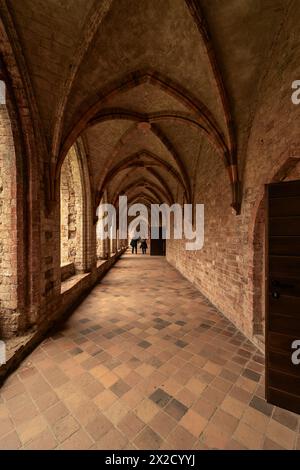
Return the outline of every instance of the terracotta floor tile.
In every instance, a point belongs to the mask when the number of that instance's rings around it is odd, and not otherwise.
[[[190,433],[190,432],[180,425],[178,425],[171,433],[168,437],[166,444],[167,444],[165,448],[168,449],[187,450],[192,448],[196,441],[196,439],[194,435]]]
[[[258,450],[262,449],[264,438],[263,434],[258,431],[255,430],[246,424],[242,422],[240,422],[233,436],[234,439],[242,444],[249,449],[254,450]]]
[[[219,428],[230,435],[232,435],[237,427],[238,426],[239,420],[230,414],[220,409],[218,409],[213,416],[210,421],[212,423],[219,427]]]
[[[137,407],[135,408],[135,412],[140,419],[145,423],[149,423],[159,411],[160,409],[154,402],[149,399],[144,399],[143,401],[139,403]]]
[[[175,395],[175,398],[189,408],[197,401],[197,395],[192,392],[188,389],[184,387]]]
[[[161,410],[153,417],[149,423],[149,426],[157,433],[162,437],[165,439],[172,432],[177,425],[177,421],[168,415],[162,410]]]
[[[118,424],[122,419],[130,410],[129,406],[127,406],[125,402],[121,400],[118,400],[112,404],[109,408],[105,410],[105,414],[112,423],[116,426],[118,425]]]
[[[264,361],[262,354],[185,279],[162,258],[125,255],[109,272],[55,334],[46,338],[8,379],[0,390],[0,448],[43,448],[82,449],[96,448],[127,449],[145,448],[154,449],[261,449],[300,448],[299,427],[299,416],[266,403],[263,377]],[[139,277],[139,289],[131,289]],[[157,276],[158,271],[164,272],[162,277]]]
[[[42,415],[39,415],[29,421],[19,425],[16,429],[17,429],[17,433],[21,441],[22,445],[26,445],[26,444],[34,439],[41,433],[47,429],[47,423],[45,419]]]
[[[121,432],[114,428],[111,429],[111,430],[107,432],[108,433],[101,437],[99,441],[97,441],[97,448],[100,450],[112,450],[116,449],[121,450],[125,448],[128,443],[128,440],[125,435],[121,433]]]
[[[293,431],[297,431],[300,420],[299,416],[288,411],[276,407],[272,416],[272,419],[279,422],[281,424],[285,426]]]
[[[36,416],[38,416],[38,410],[36,406],[29,400],[28,401],[23,407],[22,407],[14,409],[11,410],[11,415],[16,426],[20,425],[24,423],[28,422]]]
[[[123,433],[126,436],[131,440],[133,440],[136,436],[143,428],[145,426],[145,422],[140,419],[134,412],[130,412],[119,422],[118,427]]]
[[[156,433],[148,426],[146,426],[139,434],[136,438],[134,442],[138,449],[154,450],[158,450],[163,442],[160,436]]]
[[[286,427],[276,421],[272,419],[269,423],[266,434],[268,438],[272,440],[281,446],[286,449],[293,449],[295,444],[296,437],[295,433]]]
[[[43,431],[38,435],[24,447],[24,449],[37,450],[52,450],[56,448],[57,444],[56,440],[55,440],[51,431],[47,429]]]
[[[225,449],[226,450],[247,450],[247,448],[242,444],[238,442],[233,439],[232,439],[226,444]]]
[[[93,368],[89,371],[91,375],[92,375],[97,379],[101,379],[102,376],[109,372],[109,369],[102,364],[100,364]]]
[[[191,378],[186,384],[185,387],[191,391],[195,396],[200,397],[201,393],[204,391],[207,386],[208,385],[195,378]]]
[[[16,450],[20,448],[21,447],[21,443],[17,434],[15,431],[13,431],[1,438],[0,439],[0,449],[3,450]]]
[[[221,409],[227,412],[233,416],[237,418],[241,418],[245,410],[246,406],[247,405],[229,396],[226,396],[220,406]]]
[[[117,375],[110,371],[106,373],[99,379],[105,388],[109,388],[116,383],[119,379]]]
[[[53,432],[58,442],[61,443],[69,437],[79,429],[80,427],[79,423],[70,415],[67,415],[56,422],[53,426]]]
[[[188,410],[187,412],[179,422],[181,426],[182,426],[193,435],[198,438],[205,427],[208,421],[193,410]]]
[[[227,432],[222,429],[221,429],[216,425],[212,423],[209,423],[202,433],[200,437],[200,441],[204,443],[206,445],[211,449],[225,449],[228,444],[230,440],[230,437]]]
[[[226,393],[213,387],[209,386],[203,391],[205,392],[202,392],[201,397],[204,398],[216,406],[220,405],[224,399],[226,395]]]
[[[191,408],[204,418],[208,419],[207,420],[211,418],[211,417],[214,413],[217,407],[205,399],[201,398],[195,402]]]
[[[242,422],[246,423],[247,424],[254,429],[258,430],[262,433],[266,433],[266,430],[270,421],[270,418],[264,414],[254,409],[249,407],[250,408],[246,408],[244,413],[242,417]]]
[[[57,395],[54,391],[50,391],[45,393],[35,399],[34,401],[40,411],[43,411],[47,409],[52,406],[59,401],[59,399]]]
[[[94,441],[98,441],[100,439],[113,428],[113,426],[111,422],[107,417],[102,414],[99,414],[96,418],[89,422],[86,427],[86,430],[90,436],[91,436]]]
[[[275,442],[268,438],[265,438],[264,444],[263,447],[264,450],[287,450],[285,449]]]
[[[226,380],[225,380],[218,376],[212,381],[211,385],[215,388],[219,390],[224,392],[228,392],[232,386],[232,384]]]
[[[180,384],[173,379],[171,378],[167,379],[169,380],[164,381],[161,387],[163,389],[169,394],[173,396],[175,396],[175,395],[182,387]]]
[[[93,442],[91,438],[89,436],[83,429],[80,429],[62,443],[59,447],[59,449],[64,450],[84,450],[89,449],[91,445],[92,447]]]
[[[118,398],[111,390],[107,389],[106,389],[96,396],[93,400],[96,405],[99,409],[104,411],[106,409],[110,407]]]
[[[59,402],[53,406],[44,411],[44,415],[50,425],[54,425],[55,423],[70,413],[64,404],[65,403]]]

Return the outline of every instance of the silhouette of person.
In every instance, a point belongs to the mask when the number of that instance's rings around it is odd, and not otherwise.
[[[130,243],[130,244],[132,248],[132,254],[134,254],[134,251],[137,255],[137,251],[138,239],[134,238],[133,237]]]
[[[142,254],[146,254],[147,248],[148,248],[147,243],[145,239],[143,239],[140,246],[142,250]]]

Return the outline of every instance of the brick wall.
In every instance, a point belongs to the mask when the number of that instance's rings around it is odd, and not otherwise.
[[[17,246],[16,199],[16,164],[14,144],[10,120],[6,106],[3,103],[0,107],[0,333],[12,334],[18,328],[18,315],[16,314],[17,306]]]
[[[300,77],[300,63],[296,53],[300,46],[300,28],[291,35],[290,30],[296,30],[292,13],[286,20],[271,51],[268,69],[263,70],[259,93],[256,99],[254,116],[247,145],[238,152],[239,161],[246,157],[245,171],[241,175],[243,196],[241,214],[237,216],[232,214],[230,207],[230,192],[227,177],[223,165],[209,144],[205,144],[199,160],[195,180],[195,202],[205,203],[205,241],[204,250],[197,252],[185,252],[183,241],[170,240],[167,244],[167,259],[189,279],[231,320],[251,339],[254,335],[263,332],[264,314],[263,271],[264,215],[264,185],[273,181],[299,178],[300,174],[299,166],[293,169],[289,168],[289,162],[300,156],[300,140],[299,135],[300,107],[291,103],[292,82]]]

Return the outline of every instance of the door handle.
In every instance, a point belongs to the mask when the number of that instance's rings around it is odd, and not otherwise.
[[[274,290],[271,294],[273,298],[273,299],[277,300],[281,297],[280,296],[279,292],[275,291]]]

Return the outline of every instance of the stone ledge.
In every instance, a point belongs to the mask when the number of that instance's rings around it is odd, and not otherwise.
[[[61,283],[61,294],[62,294],[71,289],[82,280],[88,276],[92,275],[90,274],[92,273],[84,273],[82,274],[77,274],[70,277],[62,282]]]
[[[90,273],[79,275],[81,279],[67,289],[60,296],[60,306],[57,312],[43,323],[37,328],[33,328],[24,335],[10,339],[6,342],[7,350],[7,360],[6,364],[0,365],[0,387],[5,380],[20,364],[45,338],[46,334],[58,325],[64,322],[72,313],[77,306],[83,301],[86,296],[101,279],[124,252],[126,249],[122,249],[117,254],[110,258],[98,268],[94,276]]]
[[[75,275],[75,266],[73,262],[72,263],[68,263],[61,265],[61,282],[63,282],[70,278],[71,276]]]

